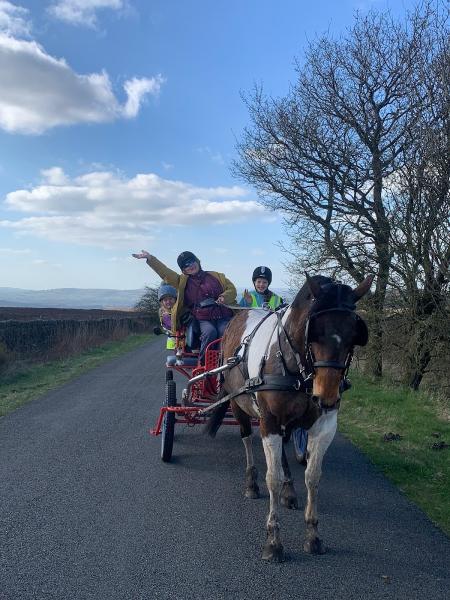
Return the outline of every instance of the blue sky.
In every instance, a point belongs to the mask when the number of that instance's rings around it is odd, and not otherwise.
[[[294,56],[301,59],[307,40],[327,30],[338,35],[351,25],[355,10],[388,7],[398,16],[414,4],[408,0],[315,0],[281,0],[39,0],[16,2],[0,0],[0,234],[0,286],[39,289],[64,287],[132,289],[156,283],[158,279],[144,262],[131,258],[130,253],[146,249],[175,269],[177,254],[188,249],[200,256],[204,268],[225,272],[238,286],[248,286],[254,266],[264,264],[273,268],[273,287],[286,287],[290,276],[278,242],[285,241],[281,215],[264,211],[252,189],[231,176],[229,166],[235,155],[236,139],[249,120],[241,95],[260,82],[271,96],[284,95],[294,78]]]

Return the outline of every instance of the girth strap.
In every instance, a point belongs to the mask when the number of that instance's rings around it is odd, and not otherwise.
[[[247,379],[244,385],[239,388],[234,392],[223,397],[218,401],[199,411],[200,416],[209,412],[217,407],[242,394],[249,394],[260,391],[279,391],[292,392],[305,391],[304,381],[294,376],[272,375],[265,375],[262,377],[258,376],[253,378]]]

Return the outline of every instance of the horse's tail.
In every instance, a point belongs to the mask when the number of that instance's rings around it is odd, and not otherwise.
[[[230,404],[229,400],[221,404],[216,408],[212,412],[210,417],[207,422],[205,426],[205,431],[210,437],[215,438],[216,434],[222,423]]]

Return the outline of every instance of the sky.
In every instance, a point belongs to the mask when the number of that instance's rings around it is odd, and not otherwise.
[[[413,0],[155,0],[34,0],[18,2],[0,0],[0,287],[48,289],[61,287],[135,289],[159,283],[159,278],[144,262],[130,256],[144,248],[177,271],[176,256],[185,249],[196,253],[204,269],[224,272],[238,287],[250,286],[253,268],[263,264],[273,269],[273,288],[286,288],[290,280],[288,259],[281,246],[288,243],[282,221],[284,215],[263,209],[253,188],[231,176],[230,165],[236,157],[236,144],[250,119],[242,97],[258,83],[270,96],[284,96],[295,79],[294,59],[302,59],[307,43],[326,31],[338,36],[351,26],[355,11],[389,8],[397,17],[413,6]]]

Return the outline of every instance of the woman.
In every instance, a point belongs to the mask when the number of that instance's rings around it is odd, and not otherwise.
[[[201,334],[200,361],[203,362],[205,350],[208,344],[223,335],[226,326],[233,316],[233,312],[224,305],[236,303],[236,289],[232,282],[227,279],[223,273],[212,271],[203,271],[199,259],[190,251],[182,252],[176,260],[181,271],[181,275],[172,270],[146,251],[142,249],[141,253],[133,254],[136,259],[146,259],[147,264],[168,284],[177,288],[178,298],[172,310],[172,327],[174,331],[180,327],[180,319],[188,310],[198,320]]]

